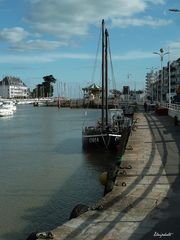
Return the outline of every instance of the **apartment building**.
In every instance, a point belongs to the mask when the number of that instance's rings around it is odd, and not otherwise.
[[[22,98],[27,98],[29,96],[29,92],[28,87],[18,78],[9,76],[5,76],[1,82],[0,80],[0,96],[3,98],[15,99]]]
[[[162,97],[162,101],[168,101],[167,96],[169,96],[169,89],[170,91],[170,96],[172,96],[176,94],[178,89],[180,85],[180,58],[178,58],[178,59],[170,63],[170,67],[168,61],[167,66],[163,67],[164,68],[160,70],[155,72],[147,73],[146,76],[146,90],[147,96],[151,97],[152,99],[160,102]]]

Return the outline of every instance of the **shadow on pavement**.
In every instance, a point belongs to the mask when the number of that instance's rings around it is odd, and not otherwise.
[[[161,156],[162,162],[163,163],[170,186],[170,189],[166,197],[166,201],[168,201],[168,206],[165,208],[159,209],[160,213],[162,214],[162,218],[158,220],[158,222],[152,229],[149,233],[145,234],[141,240],[161,239],[180,239],[180,230],[179,226],[180,220],[180,163],[180,126],[174,126],[174,122],[172,118],[168,116],[157,116],[152,113],[146,115],[148,120],[151,131],[153,135],[154,141],[157,146],[159,152]],[[149,215],[134,233],[129,240],[133,240],[138,229],[141,229],[142,225],[151,217]],[[176,166],[176,170],[174,173],[173,168],[174,164]],[[167,234],[167,236],[163,235],[161,237],[157,234]],[[156,214],[154,214],[152,218],[156,218]]]

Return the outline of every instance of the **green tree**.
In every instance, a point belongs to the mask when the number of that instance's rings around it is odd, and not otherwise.
[[[56,79],[52,76],[54,75],[48,75],[43,77],[44,82],[41,84],[43,84],[44,96],[47,97],[52,97],[53,95],[53,93],[54,89],[52,84],[56,82]]]

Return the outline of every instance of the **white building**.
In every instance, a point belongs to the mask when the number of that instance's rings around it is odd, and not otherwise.
[[[169,64],[158,71],[156,72],[151,72],[146,74],[146,90],[147,96],[150,96],[152,100],[161,101],[161,97],[163,102],[164,101],[168,101],[170,95],[171,97],[177,94],[177,90],[179,89],[180,85],[180,58],[176,59],[178,60],[175,60]]]
[[[151,70],[150,72],[146,74],[146,94],[147,96],[151,96],[151,99],[154,100],[156,95],[154,91],[154,83],[157,82],[157,76],[158,78],[157,72],[154,72],[154,70]]]
[[[0,82],[0,96],[3,98],[17,99],[18,98],[27,98],[29,95],[28,87],[18,78],[14,77],[7,76],[1,81]]]

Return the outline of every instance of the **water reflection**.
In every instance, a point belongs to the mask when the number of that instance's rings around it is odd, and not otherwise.
[[[102,171],[106,171],[111,166],[115,159],[116,154],[114,153],[104,151],[103,153],[99,151],[99,152],[97,151],[93,153],[85,153],[84,151],[84,158],[88,165],[90,165],[96,168],[97,170]]]
[[[0,121],[1,136],[0,141],[0,180],[1,196],[0,200],[1,212],[0,227],[1,225],[0,239],[7,240],[24,240],[31,231],[43,231],[48,230],[57,226],[68,220],[72,210],[77,204],[82,203],[87,205],[91,205],[98,201],[103,195],[104,188],[99,181],[100,173],[108,168],[114,156],[107,152],[99,153],[84,153],[82,150],[82,142],[81,135],[83,110],[79,109],[60,109],[59,111],[55,108],[35,108],[32,106],[18,106],[16,114],[11,118],[4,121]]]

